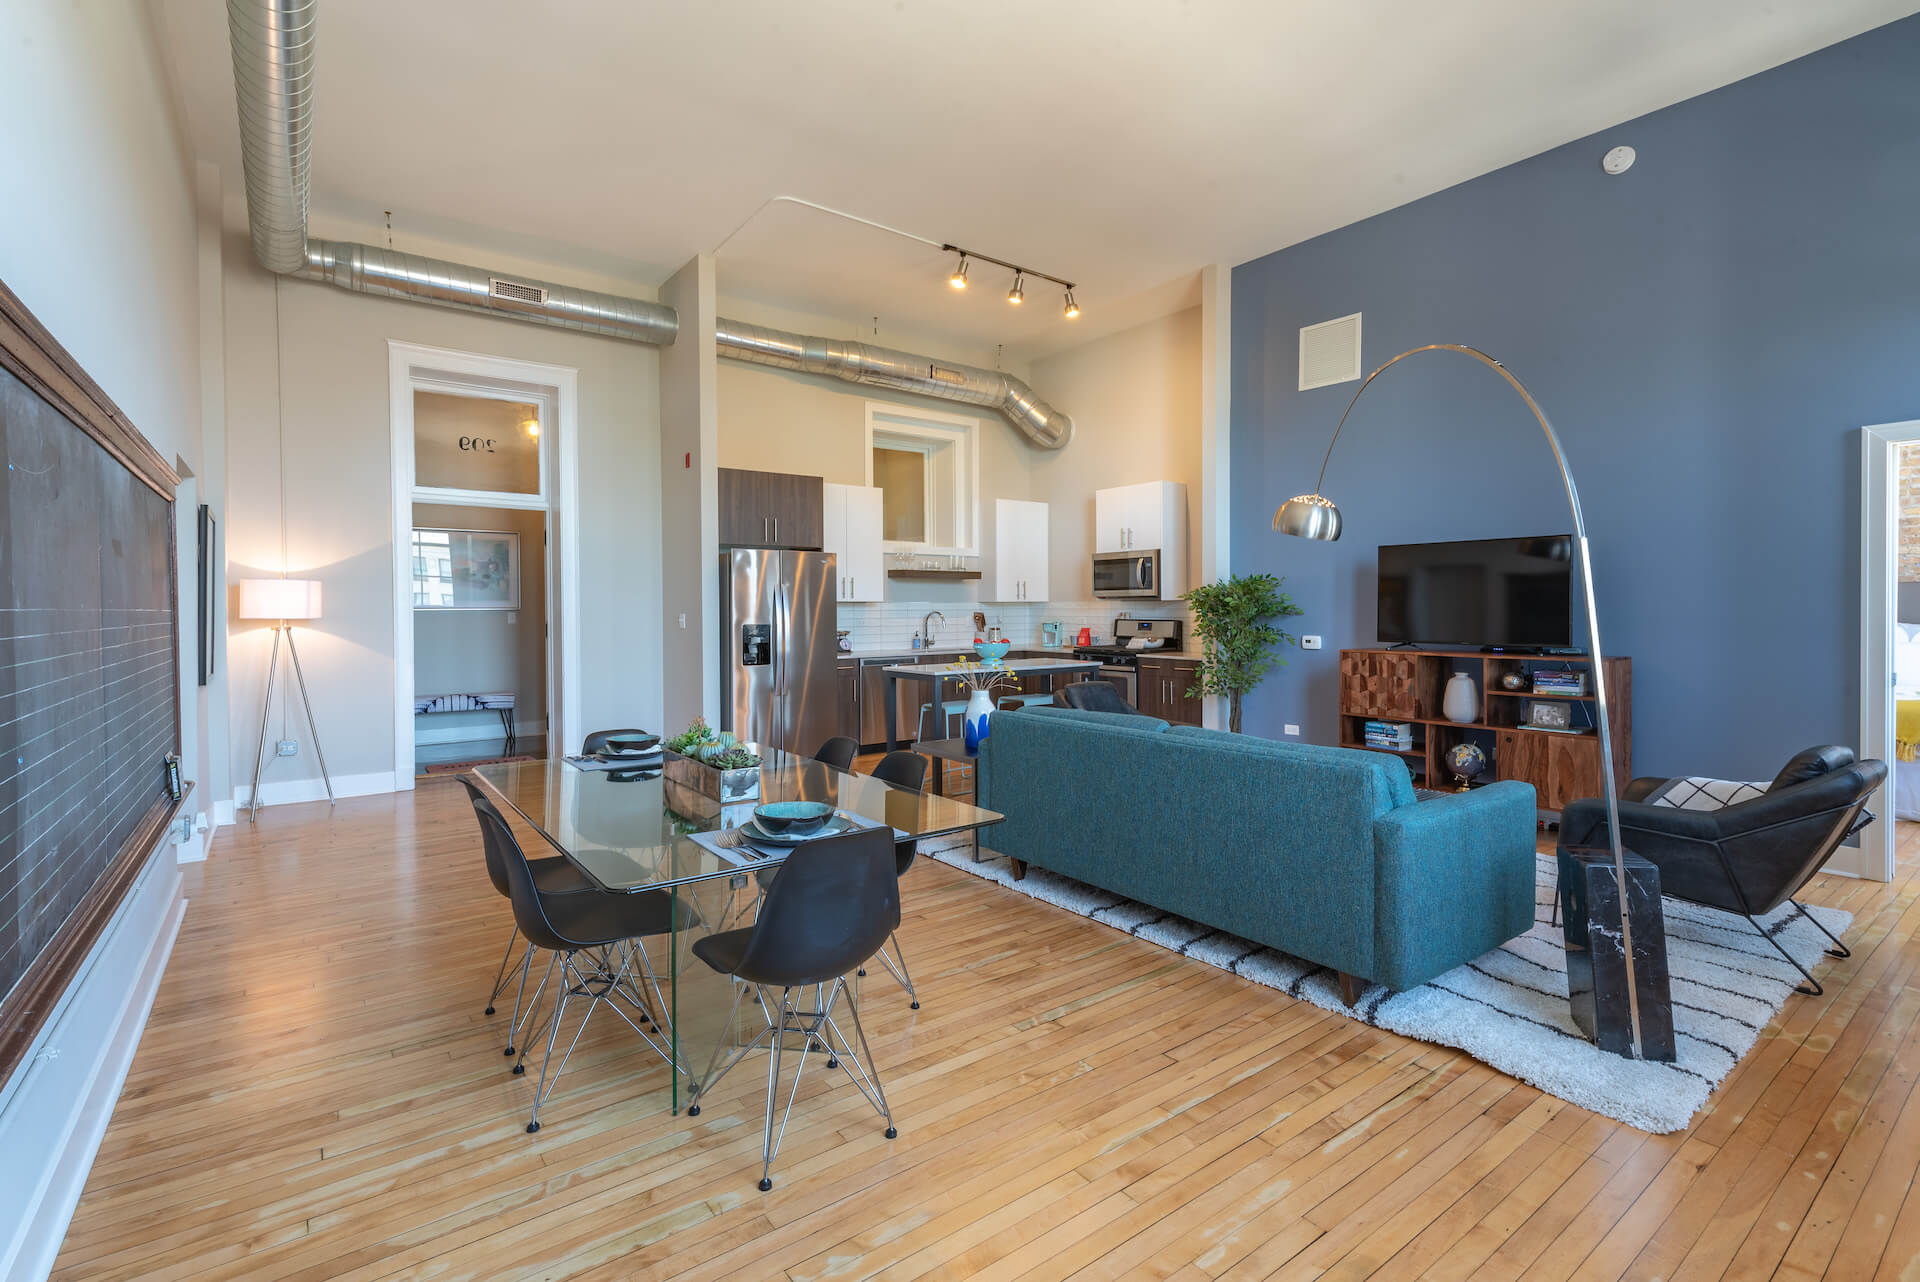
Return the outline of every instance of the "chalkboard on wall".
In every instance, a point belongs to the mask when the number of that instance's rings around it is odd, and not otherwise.
[[[9,1076],[160,838],[180,802],[169,794],[167,756],[179,750],[178,647],[172,500],[178,478],[164,460],[5,287],[0,286],[0,619],[0,1083]]]

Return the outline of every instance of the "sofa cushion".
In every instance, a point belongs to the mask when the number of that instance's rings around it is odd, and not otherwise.
[[[1361,764],[1371,768],[1376,782],[1375,794],[1383,804],[1376,813],[1383,813],[1415,801],[1411,777],[1404,761],[1394,756],[1355,749],[1277,741],[1201,727],[1178,726],[1168,730],[1169,736],[1202,741],[1214,746],[1271,754],[1288,761]]]
[[[1166,732],[1171,724],[1160,718],[1134,713],[1113,713],[1084,710],[1055,705],[1039,705],[1017,710],[1014,715],[1033,715],[1156,734]]]

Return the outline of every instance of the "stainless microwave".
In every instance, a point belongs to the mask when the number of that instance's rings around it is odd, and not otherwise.
[[[1092,560],[1093,595],[1097,598],[1158,597],[1160,593],[1157,568],[1160,555],[1158,550],[1142,551],[1128,551],[1096,554]]]

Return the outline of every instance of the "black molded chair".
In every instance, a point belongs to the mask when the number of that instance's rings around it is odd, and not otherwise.
[[[535,884],[545,895],[570,894],[593,890],[593,883],[562,855],[529,861]],[[521,1022],[521,1009],[526,980],[536,948],[529,942],[519,967],[515,1006],[503,1055],[512,1057]],[[502,856],[489,836],[486,824],[482,821],[483,850],[489,877],[497,892],[504,898],[510,898],[510,889]],[[513,926],[484,1014],[495,1014],[494,1002],[512,979],[515,971],[508,968],[520,932],[517,923]],[[465,787],[477,817],[488,813],[505,822],[491,801],[472,780],[462,775],[457,779]]]
[[[673,1068],[667,1000],[663,999],[642,941],[684,927],[690,920],[666,891],[623,893],[596,890],[586,893],[547,895],[538,889],[530,864],[503,818],[496,811],[481,811],[481,824],[493,841],[505,870],[518,931],[533,945],[552,952],[547,979],[558,969],[553,1009],[547,1021],[545,1050],[527,1133],[539,1132],[538,1111],[550,1096],[595,1009],[606,1004]],[[569,1003],[586,1000],[588,1007],[557,1067],[552,1064],[553,1049]],[[656,1031],[651,1034],[621,1009],[622,1000]],[[642,991],[631,974],[637,961],[651,994]],[[524,1072],[525,1045],[513,1072]]]
[[[1117,687],[1108,681],[1090,680],[1067,685],[1058,693],[1058,702],[1067,707],[1080,710],[1128,714],[1137,714],[1138,710],[1127,703]]]
[[[840,1067],[886,1122],[886,1138],[897,1135],[859,1017],[856,997],[845,975],[877,951],[901,920],[892,838],[884,827],[814,841],[797,848],[785,861],[752,926],[708,935],[693,942],[692,953],[716,972],[742,980],[725,1027],[731,1029],[747,986],[753,987],[767,1024],[720,1065],[725,1043],[718,1045],[703,1077],[691,1090],[688,1115],[698,1116],[702,1100],[740,1059],[765,1041],[770,1049],[760,1190],[771,1190],[770,1171],[809,1053],[824,1048],[828,1068]],[[798,1063],[777,1134],[774,1123],[786,1035],[802,1037]],[[853,1018],[858,1054],[834,1018],[834,1007],[843,999]],[[796,995],[815,988],[817,1007],[803,1010]]]
[[[876,765],[872,776],[892,786],[917,792],[924,790],[928,759],[918,753],[901,750],[889,753]],[[892,948],[892,957],[883,946],[878,954],[883,963],[910,996],[910,1009],[919,1010],[920,1006],[895,930],[888,938]],[[917,841],[902,840],[895,843],[897,877],[904,877],[911,867],[917,855]],[[866,971],[862,968],[858,973],[864,977]]]
[[[580,755],[587,756],[595,755],[605,750],[610,739],[617,736],[644,736],[653,732],[630,728],[622,729],[601,730],[589,733],[584,739]]]
[[[1687,809],[1645,801],[1670,779],[1637,778],[1624,790],[1619,809],[1623,844],[1659,867],[1662,894],[1742,916],[1807,979],[1798,992],[1821,996],[1824,988],[1755,919],[1789,902],[1835,943],[1828,955],[1845,959],[1851,952],[1793,898],[1820,869],[1842,841],[1872,819],[1865,804],[1886,779],[1888,767],[1876,759],[1857,761],[1849,748],[1828,746],[1806,749],[1788,762],[1763,795],[1716,809]],[[1605,800],[1582,798],[1565,807],[1561,821],[1561,845],[1604,845],[1608,842]]]
[[[850,771],[858,754],[860,745],[856,740],[845,736],[837,736],[827,739],[814,755],[814,759],[842,771]]]

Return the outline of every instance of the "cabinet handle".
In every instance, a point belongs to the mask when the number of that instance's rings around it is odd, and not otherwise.
[[[779,541],[778,526],[778,516],[772,518],[773,534],[773,542],[777,543]]]

